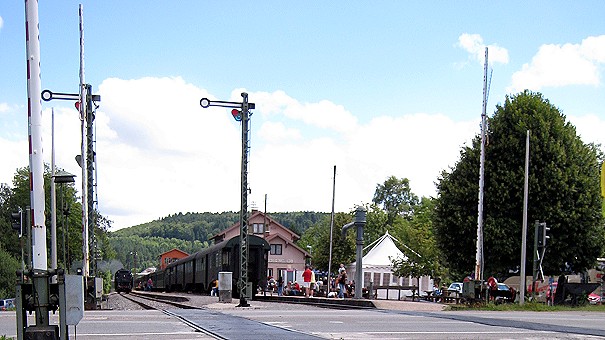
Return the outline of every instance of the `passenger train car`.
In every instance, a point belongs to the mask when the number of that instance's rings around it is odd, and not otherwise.
[[[153,284],[153,290],[160,291],[189,291],[205,293],[209,293],[212,288],[212,282],[218,279],[218,272],[232,272],[232,289],[234,297],[239,297],[239,291],[237,285],[240,275],[240,238],[237,236],[218,243],[189,256],[169,264],[164,270],[159,270],[142,278],[144,283],[151,277]],[[256,292],[259,286],[265,288],[267,281],[268,255],[271,246],[264,239],[250,234],[248,238],[249,255],[248,270],[248,281],[253,284],[252,291]]]

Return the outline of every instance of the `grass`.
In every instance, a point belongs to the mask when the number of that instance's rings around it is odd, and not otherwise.
[[[494,311],[531,311],[546,312],[571,311],[605,312],[605,305],[593,305],[587,304],[580,306],[570,306],[566,305],[556,306],[551,306],[538,302],[527,302],[522,306],[516,303],[511,303],[497,304],[491,303],[472,306],[462,304],[460,305],[453,305],[448,308],[448,310],[454,310],[458,311],[465,310]]]

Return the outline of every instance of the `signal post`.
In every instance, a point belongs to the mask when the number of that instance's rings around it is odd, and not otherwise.
[[[250,306],[246,299],[252,299],[252,284],[248,280],[248,261],[249,257],[248,236],[247,196],[248,190],[247,178],[249,132],[250,109],[255,109],[255,103],[248,103],[248,94],[244,91],[241,95],[243,99],[242,102],[218,101],[212,101],[207,98],[202,98],[200,102],[201,108],[207,108],[213,106],[232,108],[231,112],[235,120],[242,123],[242,146],[241,169],[241,201],[239,221],[240,227],[240,272],[238,284],[240,299],[239,307],[246,307]]]

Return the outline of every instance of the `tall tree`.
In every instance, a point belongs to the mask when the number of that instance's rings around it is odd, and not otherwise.
[[[448,273],[441,261],[442,257],[440,252],[434,235],[433,220],[434,211],[435,207],[434,200],[423,196],[420,202],[415,209],[411,221],[403,221],[406,223],[396,223],[394,229],[391,233],[407,246],[410,248],[400,247],[402,251],[408,258],[407,260],[399,259],[394,259],[393,264],[394,272],[400,276],[411,276],[417,278],[425,275],[429,275],[434,278],[441,278]]]
[[[414,194],[412,192],[409,185],[409,181],[407,178],[399,179],[394,176],[390,176],[383,184],[378,184],[376,188],[372,202],[378,205],[382,206],[383,210],[387,213],[387,224],[391,225],[397,216],[402,216],[407,219],[411,218],[415,207],[418,203],[418,197]]]
[[[326,216],[323,220],[307,229],[296,244],[307,251],[306,245],[310,245],[312,250],[312,262],[314,267],[323,271],[328,271],[330,252],[330,216]],[[351,213],[335,213],[332,243],[332,272],[336,271],[340,263],[348,264],[355,261],[355,233],[349,232],[343,237],[341,231],[342,226],[354,220],[352,211]]]
[[[81,205],[77,198],[77,192],[73,183],[59,184],[56,191],[57,199],[57,256],[59,268],[67,268],[63,260],[65,254],[66,263],[81,266],[79,262],[82,258],[81,209]],[[29,167],[24,167],[16,170],[11,188],[4,184],[0,187],[0,197],[1,209],[3,212],[17,211],[18,207],[25,209],[30,203]],[[94,232],[98,246],[103,250],[100,255],[105,259],[113,254],[109,248],[106,239],[106,234],[111,222],[95,211],[96,224]],[[47,236],[50,241],[51,212],[50,203],[50,188],[52,177],[49,165],[45,163],[44,179],[45,197],[45,223],[48,229]],[[8,233],[0,232],[0,242],[8,253],[16,258],[20,258],[21,251],[17,233],[13,232]],[[0,223],[3,232],[9,227],[6,223]],[[63,249],[63,237],[65,233],[65,253]],[[50,253],[50,247],[46,248]]]
[[[543,262],[545,274],[557,274],[566,267],[578,271],[591,267],[598,256],[602,254],[604,230],[599,189],[599,160],[602,156],[593,144],[584,144],[577,135],[574,127],[565,120],[565,116],[539,93],[526,91],[513,96],[507,96],[504,105],[497,105],[495,115],[488,120],[488,144],[486,148],[484,202],[484,270],[486,274],[501,277],[508,275],[509,270],[519,268],[520,258],[526,131],[530,129],[529,204],[528,219],[530,225],[527,254],[532,254],[533,242],[533,230],[531,221],[537,220],[548,223],[551,235]],[[463,147],[459,161],[450,172],[444,171],[438,181],[438,194],[435,219],[438,242],[453,273],[460,277],[471,273],[474,267],[476,243],[480,139],[476,136],[471,146]]]

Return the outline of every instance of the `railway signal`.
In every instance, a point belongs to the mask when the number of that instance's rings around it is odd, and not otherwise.
[[[544,237],[543,239],[544,234],[543,227],[544,227],[544,223],[537,223],[535,227],[535,233],[536,241],[538,249],[542,248],[544,245]]]
[[[41,96],[43,101],[60,100],[71,100],[76,102],[76,108],[79,110],[81,118],[82,146],[81,154],[78,163],[82,169],[82,188],[84,193],[82,196],[82,206],[83,212],[82,216],[83,246],[83,270],[85,278],[89,276],[90,264],[89,235],[94,234],[90,229],[94,230],[94,167],[94,157],[93,124],[95,116],[93,107],[97,107],[96,103],[101,100],[101,96],[92,94],[92,86],[89,84],[81,84],[81,88],[82,93],[58,93],[47,90],[42,91]],[[85,105],[81,105],[82,101]]]
[[[236,109],[232,109],[231,113],[235,120],[239,122],[240,121],[242,120],[242,114],[240,110]]]
[[[533,276],[532,291],[532,295],[535,296],[536,281],[544,279],[543,269],[542,265],[546,250],[546,240],[550,238],[550,237],[547,233],[550,229],[545,222],[540,222],[536,220],[534,226],[534,236]]]
[[[248,281],[248,262],[249,257],[248,238],[247,197],[248,191],[247,174],[249,144],[249,119],[251,114],[248,110],[255,109],[255,103],[248,103],[248,94],[244,91],[241,95],[243,99],[242,102],[218,101],[212,101],[207,98],[200,99],[200,107],[205,108],[213,106],[232,108],[231,113],[235,120],[242,123],[242,139],[241,184],[241,196],[240,217],[239,221],[240,225],[240,272],[238,285],[240,298],[240,303],[237,307],[248,307],[249,305],[246,299],[252,297],[252,285]]]
[[[23,219],[23,211],[19,207],[19,211],[15,213],[11,213],[11,225],[13,230],[19,231],[19,237],[23,236],[22,235]]]

